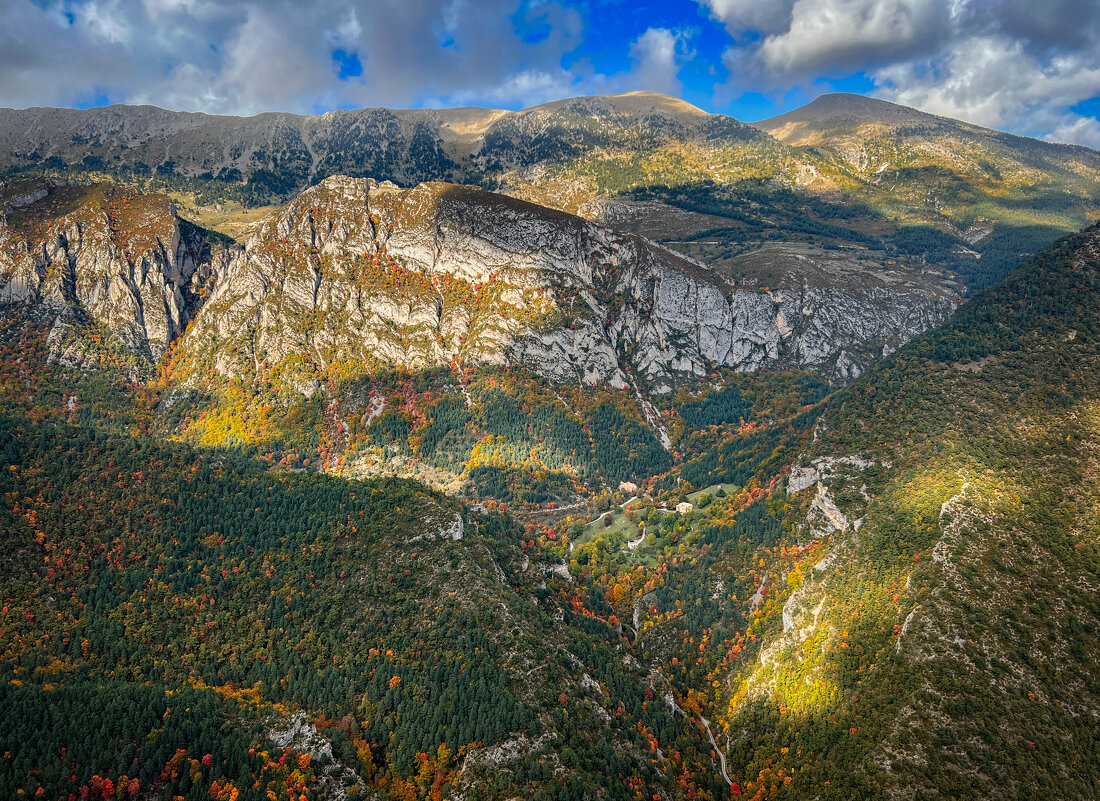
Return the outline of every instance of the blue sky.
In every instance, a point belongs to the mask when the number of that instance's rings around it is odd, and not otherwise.
[[[114,103],[148,103],[174,109],[239,114],[277,110],[316,113],[339,108],[478,105],[514,109],[569,96],[648,89],[678,96],[704,109],[752,122],[799,106],[826,92],[850,90],[1004,130],[1100,148],[1100,3],[1090,0],[669,0],[663,2],[519,0],[228,0],[0,0],[0,106],[54,105],[84,107]]]
[[[712,16],[709,8],[692,0],[671,0],[665,3],[599,3],[583,7],[589,29],[601,35],[587,37],[581,47],[567,55],[563,63],[567,68],[588,59],[597,73],[608,75],[629,75],[632,67],[631,44],[651,29],[665,29],[680,35],[686,51],[680,59],[674,74],[682,86],[676,95],[705,110],[727,114],[745,121],[756,121],[803,105],[822,93],[836,91],[866,93],[875,87],[862,72],[818,76],[789,86],[770,86],[764,91],[755,91],[749,86],[724,89],[732,74],[723,61],[723,53],[734,44],[721,21]]]

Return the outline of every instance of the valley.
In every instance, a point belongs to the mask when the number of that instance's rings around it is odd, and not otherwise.
[[[0,472],[3,609],[0,621],[0,793],[6,797],[198,799],[675,799],[1037,797],[1091,798],[1100,786],[1097,484],[1100,282],[1100,155],[1088,149],[1027,140],[865,98],[831,94],[794,113],[750,126],[650,92],[562,101],[517,112],[471,109],[216,117],[142,107],[0,110]]]

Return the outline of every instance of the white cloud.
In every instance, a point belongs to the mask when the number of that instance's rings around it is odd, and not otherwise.
[[[444,9],[443,16],[444,30],[451,31],[457,29],[466,10],[466,0],[451,0]]]
[[[789,27],[785,31],[767,36],[760,49],[761,59],[768,69],[787,75],[815,75],[822,69],[858,69],[866,64],[895,60],[934,45],[950,16],[949,0],[797,0],[791,11]]]
[[[1063,120],[1067,108],[1100,92],[1100,65],[1090,65],[1079,55],[1067,55],[1051,59],[1045,64],[1025,51],[1023,43],[998,37],[974,37],[960,40],[930,59],[893,65],[875,72],[873,76],[880,88],[877,94],[887,99],[937,114],[964,120],[988,127],[1006,127],[1037,132],[1047,129]]]
[[[654,28],[650,27],[631,44],[630,57],[634,65],[627,81],[637,88],[670,94],[678,94],[682,89],[682,83],[677,76],[682,66],[695,55],[689,48],[691,34],[687,31],[673,31],[666,28]]]
[[[1100,120],[1094,117],[1076,117],[1076,119],[1069,119],[1058,126],[1055,130],[1043,137],[1049,141],[1071,144],[1083,145],[1100,151]]]
[[[228,36],[221,41],[213,58],[182,60],[167,67],[162,74],[130,90],[126,101],[217,113],[253,114],[280,108],[315,93],[319,95],[333,79],[329,58],[330,44],[325,41],[324,31],[315,29],[317,36],[299,36],[292,25],[280,24],[279,20],[257,8],[247,8],[245,18],[231,28]]]
[[[715,91],[717,97],[734,97],[748,90],[784,90],[799,86],[812,91],[823,80],[863,72],[877,85],[876,95],[930,112],[1031,135],[1072,136],[1091,142],[1089,124],[1069,109],[1078,102],[1100,95],[1100,4],[1093,0],[786,0],[760,4],[746,0],[697,0],[700,6],[725,25],[733,40],[722,58],[732,77]]]
[[[712,16],[722,22],[733,35],[749,30],[769,34],[786,30],[790,23],[794,0],[774,0],[770,2],[760,2],[760,0],[697,0],[701,5],[708,10]]]
[[[767,88],[787,86],[818,77],[823,72],[846,72],[884,65],[918,54],[936,46],[958,3],[951,0],[780,0],[774,3],[752,3],[745,0],[696,0],[726,27],[736,42],[724,53],[724,61],[738,83]]]
[[[483,102],[496,98],[511,105],[544,100],[550,92],[573,89],[574,75],[562,77],[562,57],[582,42],[583,25],[579,13],[559,0],[400,0],[315,0],[309,3],[271,0],[0,0],[0,106],[68,105],[107,93],[112,101],[137,102],[216,113],[252,113],[271,110],[307,112],[337,106],[411,106],[433,98],[450,105],[459,96]],[[363,76],[341,81],[331,55],[336,48],[357,55],[363,65]],[[548,31],[539,42],[525,43],[516,23]],[[439,46],[444,34],[452,46]]]
[[[107,95],[111,102],[148,103],[169,108],[233,114],[284,111],[308,112],[344,106],[490,105],[512,107],[532,105],[567,96],[644,89],[679,93],[678,71],[691,57],[691,30],[653,27],[621,47],[624,68],[607,76],[582,57],[563,68],[563,57],[585,42],[583,15],[564,0],[318,0],[309,3],[269,0],[0,0],[0,106],[69,105]],[[341,81],[333,51],[356,55],[363,74]]]
[[[359,22],[355,6],[349,6],[344,16],[335,28],[326,31],[326,37],[333,45],[341,48],[354,50],[360,45],[363,29]]]
[[[93,37],[113,44],[124,43],[131,37],[131,27],[126,23],[123,10],[118,2],[104,3],[91,2],[81,6],[77,6],[75,14],[77,23],[87,30]]]
[[[146,10],[150,17],[156,17],[160,15],[192,10],[195,6],[195,0],[144,0],[144,5]]]

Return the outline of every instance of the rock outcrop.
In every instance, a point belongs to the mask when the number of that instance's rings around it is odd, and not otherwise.
[[[721,366],[750,371],[771,364],[817,369],[842,380],[856,376],[869,361],[945,318],[955,306],[950,292],[927,289],[873,287],[857,292],[810,286],[761,291],[735,287],[717,273],[635,235],[615,232],[571,215],[482,190],[437,183],[406,189],[368,179],[336,177],[308,190],[261,226],[232,260],[184,341],[185,362],[233,377],[279,373],[307,393],[334,364],[428,367],[481,362],[523,364],[549,379],[592,385],[603,381],[620,388],[639,379],[656,391]]]
[[[180,219],[168,197],[157,195],[141,195],[116,187],[69,186],[55,181],[17,181],[0,186],[0,304],[31,304],[53,315],[55,327],[90,324],[145,365],[153,365],[184,331],[205,284],[212,276],[216,261],[200,229]],[[77,342],[62,346],[71,348],[64,356],[79,361],[82,348]]]
[[[954,307],[953,295],[930,284],[835,285],[793,280],[767,291],[736,286],[721,274],[635,234],[615,231],[566,213],[474,188],[436,182],[405,189],[375,180],[333,177],[308,190],[261,223],[242,249],[213,248],[202,230],[180,219],[168,197],[103,186],[67,186],[57,182],[17,181],[3,187],[0,218],[0,303],[33,305],[55,316],[55,327],[88,325],[150,368],[180,338],[178,369],[191,382],[215,376],[264,380],[310,395],[324,380],[368,368],[522,364],[550,380],[587,385],[635,386],[659,392],[721,366],[748,371],[774,365],[813,369],[843,381],[859,373],[875,358],[945,318]],[[56,356],[73,363],[84,359],[79,337],[57,336]]]

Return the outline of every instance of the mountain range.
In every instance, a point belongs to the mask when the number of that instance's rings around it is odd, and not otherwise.
[[[652,92],[568,100],[524,110],[372,110],[235,118],[129,108],[0,110],[0,532],[1,794],[12,797],[489,799],[1093,797],[1100,786],[1097,479],[1100,306],[1100,153],[1025,139],[855,95],[827,95],[799,110],[749,126]]]
[[[0,170],[11,173],[50,173],[80,177],[106,176],[178,192],[197,214],[239,234],[248,213],[225,214],[225,208],[280,202],[333,174],[389,180],[407,188],[427,180],[469,183],[672,242],[677,250],[709,262],[728,260],[761,239],[867,244],[868,237],[899,253],[951,266],[969,287],[988,286],[1021,257],[1094,219],[1099,162],[1094,150],[1011,136],[855,95],[826,95],[799,111],[750,126],[659,94],[637,93],[560,101],[518,112],[483,109],[397,111],[374,109],[333,112],[316,117],[276,114],[237,118],[118,106],[81,111],[61,109],[0,110]],[[808,217],[782,189],[806,190],[818,201]],[[721,193],[699,188],[708,181],[722,185]]]

